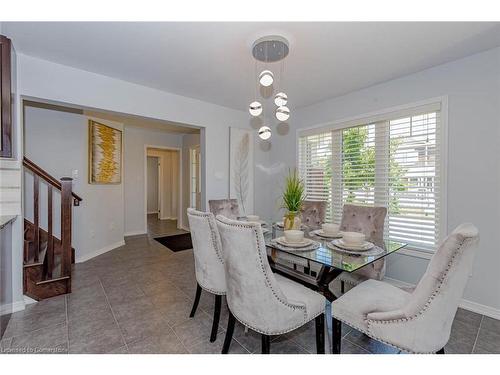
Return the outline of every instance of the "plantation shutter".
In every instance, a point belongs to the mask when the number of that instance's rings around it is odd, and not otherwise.
[[[324,133],[312,135],[299,138],[298,166],[301,179],[303,180],[305,188],[306,200],[327,201],[327,209],[326,220],[331,221],[332,191],[332,180],[331,176],[332,158],[332,132]]]
[[[441,155],[442,151],[440,116],[440,103],[433,104],[377,116],[365,121],[350,122],[347,126],[337,126],[329,130],[325,127],[305,131],[299,139],[299,170],[304,183],[308,200],[328,200],[327,221],[340,222],[344,203],[349,203],[358,205],[383,206],[388,208],[388,214],[385,226],[385,238],[406,243],[412,248],[430,251],[435,250],[441,234],[442,219],[442,190],[443,176]]]
[[[434,250],[440,238],[440,223],[442,219],[440,209],[442,202],[440,201],[442,180],[441,161],[440,110],[426,113],[393,119],[389,123],[390,140],[389,193],[388,238],[398,241],[406,242],[413,246],[421,249]]]

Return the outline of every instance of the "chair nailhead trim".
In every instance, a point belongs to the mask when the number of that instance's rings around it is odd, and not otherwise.
[[[204,218],[208,218],[208,222],[210,230],[210,234],[212,245],[215,251],[218,258],[223,265],[224,263],[222,254],[222,250],[220,249],[216,239],[216,233],[215,231],[217,230],[216,225],[214,227],[214,223],[213,214],[209,213],[208,213],[189,212],[188,215],[191,215],[200,217]]]

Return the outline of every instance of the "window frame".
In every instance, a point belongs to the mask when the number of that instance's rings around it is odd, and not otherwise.
[[[443,240],[446,236],[448,231],[448,206],[447,202],[448,158],[448,96],[446,95],[400,105],[341,119],[318,124],[313,126],[296,129],[296,165],[299,166],[299,147],[300,137],[305,135],[330,131],[332,132],[359,125],[364,125],[368,123],[380,122],[385,117],[386,122],[392,116],[399,112],[410,112],[421,107],[436,105],[440,105],[440,127],[439,132],[441,144],[440,145],[440,170],[441,186],[439,198],[440,202],[440,209],[439,236],[436,248]],[[412,246],[408,246],[398,252],[398,254],[427,259],[430,259],[434,253],[433,251]]]

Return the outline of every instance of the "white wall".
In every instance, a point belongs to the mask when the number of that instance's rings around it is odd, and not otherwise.
[[[54,177],[58,179],[62,177],[72,177],[72,170],[78,170],[78,178],[73,181],[73,190],[84,199],[81,205],[73,208],[73,226],[72,243],[76,251],[77,262],[89,258],[103,251],[123,244],[124,223],[123,216],[124,211],[123,188],[123,183],[110,185],[88,184],[88,117],[78,114],[40,108],[26,107],[25,112],[25,155]],[[24,208],[25,217],[33,222],[33,183],[32,174],[25,171]],[[42,228],[47,229],[47,205],[46,190],[45,186],[41,189],[40,204],[40,217]],[[60,205],[59,194],[54,195],[54,234],[60,238]],[[118,123],[99,119],[95,120],[123,131],[123,125]]]
[[[500,262],[500,254],[497,243],[500,224],[500,173],[498,152],[500,136],[500,47],[450,63],[446,64],[307,107],[292,112],[289,131],[284,135],[273,138],[271,158],[282,173],[288,166],[296,166],[296,133],[297,129],[365,114],[370,112],[440,96],[448,96],[448,164],[447,215],[448,231],[453,230],[460,223],[470,221],[480,229],[481,243],[472,276],[468,283],[464,298],[472,302],[466,305],[470,308],[489,310],[493,314],[500,314],[500,274],[497,269]],[[388,258],[388,276],[408,282],[414,283],[421,277],[427,265],[427,260],[403,255],[393,255]],[[273,179],[274,194],[269,203],[279,196],[280,177]]]
[[[158,167],[159,161],[159,157],[152,156],[148,156],[147,159],[147,213],[150,214],[154,213],[158,215],[159,207],[158,187],[159,181],[159,171]]]
[[[146,146],[169,147],[178,148],[182,148],[182,135],[163,132],[126,126],[125,128],[124,147],[125,151],[124,158],[125,214],[125,235],[134,235],[147,233],[145,191],[145,180],[146,172],[145,168]]]

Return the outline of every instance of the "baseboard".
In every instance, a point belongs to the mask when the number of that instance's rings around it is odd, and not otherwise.
[[[153,211],[149,212],[148,210],[147,214],[149,215],[152,214],[158,214],[158,211]]]
[[[464,299],[462,299],[459,304],[459,307],[466,310],[487,316],[496,319],[500,320],[500,310],[492,307],[475,302]],[[414,287],[416,285],[409,283],[405,282],[395,279],[387,277],[384,277],[384,281],[385,281],[396,286]]]
[[[80,257],[77,257],[75,261],[77,263],[81,263],[89,260],[95,257],[103,254],[121,246],[125,246],[125,242],[126,241],[122,240],[107,246],[98,250],[84,255]]]
[[[25,303],[23,299],[22,301],[18,301],[11,303],[0,305],[0,316],[3,315],[9,314],[24,310],[25,308]]]
[[[487,316],[495,319],[500,320],[500,309],[498,309],[488,306],[474,302],[468,300],[462,299],[460,304],[459,306],[464,309],[467,310]]]
[[[143,235],[147,234],[147,231],[145,230],[140,230],[136,231],[132,231],[124,233],[125,238],[126,237],[131,236]]]
[[[190,229],[186,226],[182,225],[180,228],[180,229],[185,230],[185,231],[190,232]]]
[[[160,220],[177,220],[177,217],[160,217]]]

